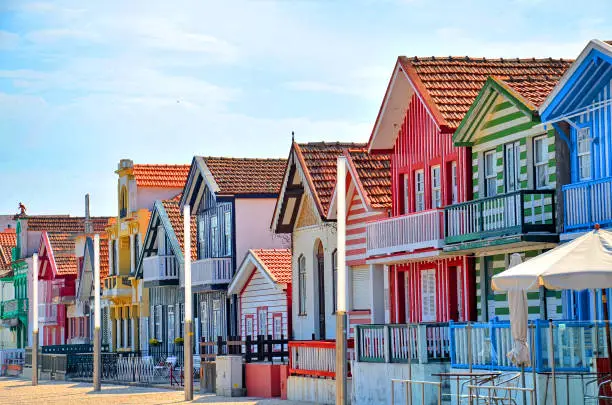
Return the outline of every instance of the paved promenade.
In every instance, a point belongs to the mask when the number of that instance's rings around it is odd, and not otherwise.
[[[83,383],[67,382],[43,381],[38,387],[33,387],[29,380],[0,377],[0,404],[94,404],[98,405],[107,404],[137,404],[141,405],[154,404],[176,404],[183,403],[184,393],[180,391],[176,391],[152,388],[105,385],[100,393],[94,393],[90,384]],[[193,403],[253,405],[295,405],[304,404],[299,402],[275,400],[267,400],[248,398],[223,398],[208,394],[200,395],[195,393]]]

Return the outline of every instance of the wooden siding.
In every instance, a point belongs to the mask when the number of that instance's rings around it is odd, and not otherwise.
[[[240,294],[240,327],[241,335],[246,338],[245,317],[253,315],[253,323],[254,335],[273,335],[273,318],[275,314],[282,314],[282,333],[284,337],[288,337],[288,321],[287,292],[276,289],[272,283],[263,277],[259,271],[255,269],[243,291]],[[267,311],[267,330],[264,332],[259,330],[257,311],[264,306]]]
[[[451,320],[469,320],[472,306],[471,297],[472,297],[470,281],[472,275],[468,257],[462,256],[429,261],[414,262],[392,266],[391,270],[392,322],[422,322],[422,314],[421,272],[427,270],[435,270],[436,322],[445,322]],[[461,273],[454,272],[457,267],[461,267]],[[458,287],[462,292],[461,297],[458,296]],[[405,291],[409,291],[409,296],[405,297]],[[410,313],[405,313],[407,306]],[[462,299],[460,307],[458,300]],[[461,314],[458,313],[461,307]]]
[[[196,312],[200,326],[201,336],[210,339],[215,339],[219,336],[226,338],[229,332],[228,330],[232,323],[229,315],[230,307],[226,292],[224,291],[216,291],[196,294]]]
[[[198,250],[199,252],[198,259],[217,257],[232,257],[234,248],[233,243],[233,227],[231,223],[233,214],[231,202],[220,202],[222,203],[211,202],[209,206],[199,213],[198,218]],[[225,238],[225,224],[226,213],[229,213],[230,227],[231,236],[229,241],[231,246],[227,246]],[[217,240],[213,242],[211,235],[211,218],[217,217]]]
[[[488,321],[495,317],[501,320],[509,320],[509,308],[506,292],[489,290],[491,282],[490,277],[504,271],[508,268],[509,258],[509,254],[498,254],[490,256],[488,260],[492,267],[486,281],[486,285],[480,284],[484,276],[484,266],[485,256],[477,257],[475,261],[476,279],[476,291],[477,317],[479,321],[485,321],[485,315],[484,311],[486,306],[491,312],[488,316]],[[562,291],[547,291],[547,298],[548,318],[557,319],[562,317]],[[540,309],[540,292],[536,291],[531,291],[527,293],[529,319],[539,319],[543,316]],[[520,253],[523,261],[524,261],[541,254],[541,251],[533,250]],[[483,294],[487,294],[488,298],[483,300]]]
[[[451,183],[450,162],[457,161],[457,202],[462,202],[470,199],[471,191],[468,187],[470,163],[469,158],[469,148],[455,147],[452,141],[452,133],[442,133],[431,118],[418,96],[413,95],[397,138],[391,158],[393,197],[393,216],[401,215],[403,208],[403,183],[401,176],[407,173],[410,186],[410,194],[408,212],[415,212],[414,189],[414,171],[424,169],[425,179],[425,209],[432,209],[431,192],[431,168],[439,164],[441,172],[441,195],[442,207],[451,203],[450,191]]]
[[[366,223],[380,219],[386,218],[385,214],[378,211],[368,212],[361,199],[359,194],[355,193],[352,197],[347,216],[346,233],[346,261],[348,266],[359,266],[365,264],[366,256]]]

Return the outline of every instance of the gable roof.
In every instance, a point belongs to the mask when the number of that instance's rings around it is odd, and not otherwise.
[[[27,220],[27,230],[30,231],[66,232],[75,233],[80,233],[84,232],[85,226],[85,217],[72,217],[68,215],[35,215],[20,218]],[[94,232],[103,232],[108,224],[110,217],[91,217]]]
[[[278,195],[282,182],[284,171],[287,163],[287,159],[232,158],[227,157],[210,157],[194,156],[188,176],[179,205],[181,209],[185,204],[189,204],[193,213],[195,213],[207,187],[210,192],[218,196],[235,196],[248,195],[252,197],[260,196],[266,198],[274,197]]]
[[[612,78],[612,41],[601,41],[593,38],[587,45],[550,93],[539,109],[543,121],[547,121],[561,117],[569,113],[581,114],[583,109],[592,108],[591,103],[594,96],[601,88],[605,84],[609,83]],[[571,89],[578,89],[573,93]],[[609,103],[609,100],[602,100]]]
[[[453,135],[454,144],[458,146],[472,146],[474,142],[474,136],[482,124],[487,121],[487,117],[500,95],[511,102],[515,107],[533,122],[540,120],[536,110],[559,80],[560,76],[521,77],[503,80],[497,77],[490,76],[479,93],[476,99]],[[516,112],[506,116],[510,119],[521,118]]]
[[[364,192],[367,204],[374,209],[384,209],[391,208],[392,200],[391,167],[390,154],[382,153],[373,154],[368,152],[366,148],[348,150],[346,154],[348,158],[349,166],[350,170],[356,172],[356,180]]]
[[[417,94],[424,103],[429,114],[440,129],[445,132],[453,132],[460,124],[488,77],[492,75],[504,79],[515,77],[527,77],[560,76],[569,66],[571,61],[560,59],[495,59],[460,57],[412,57],[400,56],[397,61],[395,70],[388,87],[369,142],[369,149],[390,149],[392,145],[389,140],[375,147],[374,142],[378,136],[381,125],[388,131],[397,131],[394,126],[383,123],[386,112],[396,110],[393,121],[403,120],[408,98],[413,94]],[[402,83],[410,88],[411,92],[403,91],[394,98],[393,89]],[[391,133],[388,139],[395,139],[396,133]],[[392,103],[396,103],[399,107],[393,108]],[[393,123],[399,125],[402,121]]]
[[[172,164],[133,164],[133,172],[132,172],[138,187],[161,188],[183,188],[189,172],[190,165]]]
[[[52,279],[58,276],[67,276],[72,275],[76,276],[78,273],[78,263],[75,253],[75,243],[74,234],[42,231],[40,241],[39,254],[40,262],[39,271],[41,279]]]
[[[183,216],[179,208],[179,201],[176,197],[170,200],[164,200],[161,202],[177,240],[184,257],[185,248],[184,245],[184,231]],[[191,258],[193,261],[197,260],[197,227],[196,216],[192,215],[190,219],[191,247]]]
[[[258,271],[271,283],[278,289],[285,289],[291,284],[292,276],[291,249],[250,249],[247,253],[228,288],[228,294],[239,294],[250,280],[253,271]]]

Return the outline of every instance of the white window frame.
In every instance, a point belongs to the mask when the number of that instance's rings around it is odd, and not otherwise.
[[[266,307],[258,307],[257,310],[257,329],[258,335],[260,335],[264,336],[264,340],[268,333],[268,328],[267,330],[268,322],[268,318],[267,320],[268,312],[268,308]]]
[[[425,180],[424,171],[425,170],[421,169],[414,172],[414,178],[415,200],[415,212],[421,211],[425,210]]]
[[[403,214],[408,214],[409,212],[409,194],[410,186],[409,177],[408,173],[402,175],[403,198]]]
[[[586,126],[578,129],[576,133],[576,149],[577,155],[578,173],[578,177],[580,181],[590,180],[593,176],[592,169],[592,160],[591,137],[591,130],[590,126]],[[583,177],[582,171],[583,161],[588,161],[588,165],[586,166],[588,169],[588,175]],[[583,145],[585,150],[581,151],[581,146]]]
[[[442,206],[441,185],[441,167],[438,165],[431,167],[430,173],[431,177],[431,197],[432,209],[440,208]]]
[[[496,150],[485,151],[483,156],[484,168],[484,183],[485,197],[491,197],[497,195],[497,183],[496,160]],[[489,156],[492,159],[491,164],[491,169],[492,173],[487,172],[489,168],[487,164]]]
[[[520,142],[516,141],[504,145],[504,183],[506,192],[512,192],[520,189]],[[514,180],[514,184],[509,184],[510,180]]]
[[[533,158],[534,180],[534,185],[536,189],[540,189],[548,187],[548,144],[546,135],[541,135],[543,136],[534,137],[533,142]],[[538,156],[538,146],[537,146],[540,141],[541,143],[541,156]],[[540,183],[540,176],[543,171],[543,183]]]
[[[218,219],[216,215],[214,215],[210,217],[210,222],[211,256],[213,257],[218,257],[218,241]]]
[[[299,315],[307,315],[306,306],[306,302],[307,298],[306,291],[306,260],[304,255],[301,255],[298,259],[298,311]]]
[[[451,204],[457,204],[458,202],[458,183],[457,162],[452,160],[451,165]]]
[[[231,227],[231,212],[227,210],[224,214],[224,228],[225,248],[225,252],[228,257],[232,254],[232,250]]]
[[[421,270],[421,300],[422,322],[436,322],[436,275],[435,269],[428,269],[426,270]],[[428,285],[430,281],[432,281],[432,285]]]

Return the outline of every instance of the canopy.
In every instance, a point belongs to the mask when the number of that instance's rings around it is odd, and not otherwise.
[[[549,289],[557,290],[566,289],[575,290],[612,288],[612,232],[597,229],[583,235],[572,241],[559,246],[538,256],[496,275],[492,279],[492,289],[497,290],[534,290],[544,286]]]

